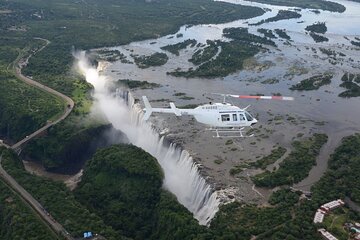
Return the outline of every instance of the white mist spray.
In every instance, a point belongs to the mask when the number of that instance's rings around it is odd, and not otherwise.
[[[83,56],[78,56],[78,66],[80,70],[86,78],[86,80],[94,86],[94,96],[96,103],[105,115],[109,122],[111,122],[115,128],[120,130],[126,134],[131,143],[143,149],[156,158],[163,169],[165,177],[164,182],[164,187],[174,194],[175,194],[179,202],[192,212],[201,225],[207,225],[219,209],[219,203],[216,192],[213,192],[209,184],[207,184],[204,178],[200,176],[198,168],[187,151],[177,148],[175,144],[165,145],[163,136],[160,138],[158,133],[147,123],[142,120],[143,112],[138,104],[134,104],[133,98],[129,95],[129,108],[121,98],[116,97],[108,91],[105,84],[107,80],[106,77],[99,75],[97,70],[89,66],[86,60]]]

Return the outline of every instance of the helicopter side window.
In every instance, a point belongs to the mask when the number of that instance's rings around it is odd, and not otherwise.
[[[253,118],[249,113],[245,112],[246,117],[248,121],[252,121],[253,119]]]
[[[225,114],[221,115],[221,118],[223,122],[226,121],[230,121],[230,115],[228,114]]]
[[[240,121],[245,121],[246,120],[244,114],[240,113],[242,114],[239,114],[240,118]]]
[[[237,121],[237,114],[233,114],[232,117],[233,115],[233,121]]]

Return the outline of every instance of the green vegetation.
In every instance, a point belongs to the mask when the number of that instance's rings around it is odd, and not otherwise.
[[[264,36],[268,38],[272,38],[276,39],[277,37],[273,34],[272,30],[268,29],[261,28],[257,29],[258,32],[264,34]]]
[[[267,79],[263,81],[260,82],[263,84],[274,84],[279,83],[279,80],[274,78],[269,78],[271,79]]]
[[[249,44],[243,43],[239,41],[233,41],[229,42],[217,42],[217,45],[222,49],[218,56],[214,59],[207,62],[201,65],[196,69],[190,69],[187,71],[176,70],[176,71],[166,73],[178,77],[184,77],[188,78],[195,77],[214,78],[219,77],[224,77],[239,70],[243,68],[244,59],[245,60],[253,56],[259,52],[259,47]]]
[[[323,34],[326,33],[327,29],[325,22],[319,22],[315,23],[306,27],[305,30],[308,31],[319,33]]]
[[[307,91],[312,90],[316,90],[320,88],[321,86],[330,84],[332,79],[333,75],[329,74],[322,74],[324,75],[319,75],[313,76],[307,79],[303,80],[297,84],[294,85],[289,88],[291,90]]]
[[[284,39],[289,40],[291,39],[289,35],[288,36],[286,32],[285,31],[285,30],[280,29],[276,29],[274,30],[276,34],[278,34],[279,37]]]
[[[75,173],[80,170],[85,161],[91,157],[95,153],[96,149],[113,144],[109,138],[109,135],[113,137],[110,139],[116,139],[117,143],[124,141],[126,139],[121,132],[117,131],[110,125],[97,124],[93,123],[89,125],[76,126],[74,122],[70,122],[71,118],[49,129],[47,135],[40,138],[37,138],[27,144],[22,153],[25,157],[36,160],[42,164],[47,170],[68,173]]]
[[[125,55],[118,50],[103,49],[99,49],[101,50],[90,51],[90,54],[96,54],[95,59],[99,61],[101,60],[104,61],[114,62],[119,60],[123,63],[133,63],[129,61]]]
[[[197,41],[193,39],[188,39],[184,41],[176,44],[170,45],[168,45],[161,47],[161,49],[169,52],[178,56],[179,56],[179,51],[183,49],[186,49],[188,46],[193,47],[196,45]]]
[[[203,63],[208,61],[216,55],[218,51],[218,47],[214,41],[209,41],[208,39],[207,44],[209,45],[205,47],[205,48],[197,50],[188,61],[191,62],[196,65],[199,65]]]
[[[339,94],[339,97],[348,98],[352,97],[356,97],[360,96],[360,74],[356,74],[345,73],[342,78],[343,83],[340,84],[340,87],[346,88],[347,90]]]
[[[274,198],[274,203],[277,205],[270,207],[259,207],[252,205],[243,205],[237,202],[232,203],[221,207],[219,212],[211,224],[211,229],[216,235],[211,239],[247,240],[254,236],[258,239],[319,239],[311,226],[311,219],[304,219],[308,216],[304,216],[299,213],[299,208],[293,205],[298,202],[298,194],[287,189],[275,192],[271,198]],[[276,199],[285,199],[289,201],[276,202]],[[304,229],[307,223],[309,223],[310,229]],[[294,218],[291,217],[290,212],[293,212]],[[275,230],[279,233],[274,234]]]
[[[355,41],[351,41],[351,44],[355,46],[360,47],[360,42]]]
[[[336,12],[343,12],[347,9],[344,6],[338,3],[333,2],[329,1],[317,0],[304,0],[300,1],[284,0],[253,0],[256,2],[267,4],[283,6],[287,6],[303,8],[326,10]]]
[[[145,81],[141,81],[126,79],[121,79],[116,82],[126,86],[131,89],[139,88],[142,89],[151,89],[161,87],[161,85],[156,83],[152,83]]]
[[[63,183],[53,181],[35,176],[28,173],[25,170],[21,160],[13,153],[8,150],[3,150],[3,159],[2,164],[5,170],[22,186],[41,203],[44,208],[53,216],[55,220],[62,224],[70,233],[74,237],[81,237],[83,232],[89,230],[95,233],[98,233],[107,238],[115,240],[120,238],[119,233],[114,230],[110,227],[104,224],[103,220],[94,213],[89,211],[86,207],[77,201],[73,193],[68,190]],[[31,222],[27,222],[27,224],[31,224]],[[40,238],[32,238],[36,240]],[[21,219],[16,220],[21,222]]]
[[[168,74],[179,77],[184,77],[188,78],[195,77],[204,77],[208,78],[223,77],[242,69],[245,60],[253,56],[263,49],[262,44],[276,46],[272,40],[249,33],[247,28],[238,28],[230,28],[224,29],[223,34],[226,37],[234,40],[227,42],[216,41],[210,50],[214,53],[215,47],[222,49],[215,59],[208,60],[195,69],[191,68],[187,71],[182,71],[178,69],[173,72],[168,72]],[[199,60],[198,63],[204,60],[202,55],[197,56]]]
[[[13,62],[20,56],[27,56],[30,52],[40,48],[45,43],[39,40],[33,41],[28,44],[26,39],[18,39],[14,40],[9,38],[0,38],[0,120],[0,137],[12,143],[18,141],[46,124],[47,121],[55,119],[58,115],[63,113],[64,107],[64,102],[59,98],[49,94],[37,88],[28,85],[15,77],[13,66]]]
[[[252,34],[248,32],[248,28],[244,28],[241,27],[237,28],[227,28],[223,30],[223,33],[224,37],[230,38],[234,40],[250,44],[263,44],[272,46],[276,46],[276,45],[273,41],[266,38],[267,37],[262,37]]]
[[[338,147],[330,159],[329,164],[329,169],[321,179],[311,188],[312,194],[311,200],[304,199],[299,201],[299,193],[290,191],[290,189],[281,189],[275,192],[270,196],[269,203],[274,206],[268,207],[259,207],[252,205],[243,205],[237,202],[222,206],[215,219],[212,221],[210,229],[215,233],[214,238],[221,232],[222,239],[249,239],[253,236],[260,240],[307,239],[319,240],[323,238],[316,232],[317,226],[312,223],[313,218],[317,208],[323,204],[330,201],[347,196],[358,203],[360,203],[360,186],[359,182],[360,176],[360,167],[358,163],[360,160],[360,133],[356,135],[344,138],[340,147]],[[333,212],[340,218],[334,222],[333,228],[338,227],[344,220],[343,215],[347,216],[346,221],[360,221],[360,214],[346,209]],[[325,224],[333,220],[325,218]],[[334,230],[334,234],[339,233]]]
[[[118,145],[107,149],[99,150],[92,159],[87,164],[80,185],[76,192],[78,198],[90,209],[98,214],[103,218],[105,222],[129,237],[143,239],[150,235],[152,229],[153,215],[155,215],[155,209],[160,197],[163,174],[155,159],[145,152],[134,146]]]
[[[314,134],[311,138],[301,141],[294,141],[292,145],[294,149],[285,160],[278,165],[280,165],[279,169],[274,172],[267,171],[263,173],[257,175],[252,178],[256,186],[267,187],[272,187],[295,183],[299,182],[305,178],[312,167],[312,166],[316,164],[316,158],[319,153],[320,149],[327,141],[327,135],[323,134]]]
[[[3,136],[11,142],[16,142],[45,125],[49,119],[49,121],[53,119],[58,115],[63,113],[64,105],[62,100],[38,89],[30,86],[12,76],[8,78],[8,79],[1,81],[0,88],[0,136]]]
[[[320,47],[319,50],[324,54],[328,55],[329,57],[333,57],[335,60],[335,58],[337,55],[336,51],[333,50]],[[340,52],[339,55],[341,54]]]
[[[339,208],[334,211],[330,212],[327,216],[325,216],[323,224],[327,230],[337,237],[340,240],[344,240],[351,239],[350,236],[349,231],[348,231],[344,228],[344,224],[347,223],[351,222],[351,218],[350,213],[347,209],[343,208]]]
[[[335,151],[332,155],[328,163],[328,169],[326,173],[316,185],[313,190],[316,194],[314,196],[320,198],[324,203],[329,199],[335,199],[349,197],[353,201],[359,204],[360,202],[360,187],[359,183],[360,177],[360,167],[358,163],[360,160],[360,150],[359,146],[360,142],[360,134],[356,134],[342,139],[342,143]]]
[[[92,160],[87,163],[82,180],[76,192],[77,198],[90,209],[103,218],[105,223],[109,225],[126,236],[136,239],[194,239],[196,235],[200,235],[206,231],[204,227],[198,225],[189,212],[177,202],[174,196],[162,189],[162,184],[163,174],[158,164],[154,158],[143,150],[131,145],[117,145],[109,148],[98,151]]]
[[[180,98],[180,99],[187,100],[191,100],[195,98],[187,96],[186,97],[186,93],[178,92],[172,95],[175,96],[176,96]]]
[[[32,210],[13,192],[0,180],[0,227],[0,238],[3,239],[46,239],[56,239],[56,237],[44,222],[42,222]]]
[[[250,25],[254,25],[256,26],[260,25],[264,23],[274,22],[282,20],[289,19],[300,18],[301,16],[302,15],[298,13],[293,11],[285,10],[279,10],[278,14],[275,16],[270,18],[264,19],[259,22],[254,24],[250,24]]]
[[[327,42],[328,40],[329,39],[325,37],[314,33],[315,32],[310,32],[310,33],[309,35],[313,38],[316,43],[321,42]]]
[[[274,163],[283,156],[286,152],[287,151],[286,148],[280,147],[277,148],[272,150],[270,154],[260,159],[255,162],[250,163],[249,162],[250,166],[258,168],[264,169],[269,165]]]
[[[155,53],[149,56],[140,56],[132,55],[136,64],[139,68],[147,68],[155,66],[161,66],[165,64],[168,60],[168,56],[164,53]]]

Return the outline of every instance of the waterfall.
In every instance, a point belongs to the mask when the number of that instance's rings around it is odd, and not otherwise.
[[[143,149],[156,158],[163,170],[165,179],[164,177],[163,187],[171,192],[176,196],[178,201],[187,208],[202,225],[207,225],[218,211],[220,202],[217,197],[217,193],[211,189],[210,185],[206,181],[199,173],[198,165],[194,163],[193,159],[187,151],[176,146],[176,144],[165,144],[164,137],[160,137],[150,124],[142,120],[143,112],[139,105],[135,104],[131,94],[126,94],[126,101],[117,94],[111,94],[105,84],[108,81],[105,76],[99,75],[98,71],[87,64],[85,59],[79,57],[78,66],[86,78],[86,80],[94,86],[94,91],[95,105],[106,117],[109,122],[113,124],[114,128],[118,129],[125,133],[132,144]]]

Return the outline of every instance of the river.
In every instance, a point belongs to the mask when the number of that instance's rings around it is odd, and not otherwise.
[[[202,131],[204,127],[187,118],[181,119],[170,116],[155,117],[151,120],[160,129],[168,128],[175,141],[180,142],[203,167],[202,172],[213,185],[220,189],[237,189],[236,196],[241,200],[252,202],[261,202],[262,200],[257,193],[251,190],[252,184],[246,176],[252,172],[245,170],[237,177],[229,175],[229,170],[235,165],[241,164],[249,160],[253,161],[267,154],[277,143],[291,149],[290,143],[300,133],[306,137],[315,132],[325,132],[329,137],[329,141],[322,150],[317,162],[307,178],[294,187],[307,190],[319,179],[326,169],[329,155],[340,142],[342,137],[360,131],[360,111],[358,98],[343,99],[337,96],[345,89],[339,87],[342,75],[346,72],[360,73],[360,49],[350,44],[360,33],[360,3],[341,0],[335,1],[346,6],[346,12],[340,13],[321,11],[318,15],[310,9],[300,9],[301,18],[267,23],[257,26],[248,25],[276,15],[279,10],[296,9],[291,7],[269,5],[239,0],[225,0],[230,3],[256,6],[271,10],[256,18],[235,21],[223,24],[211,24],[191,26],[182,26],[177,33],[154,39],[136,42],[112,48],[118,50],[132,60],[131,54],[148,55],[157,52],[165,52],[170,58],[164,66],[141,69],[134,64],[114,62],[102,73],[113,80],[122,79],[140,80],[161,84],[161,88],[149,89],[139,89],[134,92],[136,98],[145,95],[151,100],[167,99],[174,101],[179,105],[207,103],[209,99],[222,100],[208,94],[214,92],[238,94],[254,94],[259,93],[267,95],[278,93],[295,97],[295,102],[270,102],[232,99],[233,104],[241,106],[251,105],[250,110],[259,117],[262,129],[267,129],[273,133],[265,138],[257,138],[257,142],[246,140],[233,145],[231,149],[225,145],[225,139],[213,139],[209,133]],[[206,40],[219,40],[228,41],[222,35],[223,29],[230,27],[247,27],[251,33],[259,35],[257,28],[275,29],[279,28],[284,29],[291,38],[290,44],[279,38],[275,40],[278,47],[269,47],[269,51],[259,53],[255,57],[254,62],[265,65],[264,69],[251,68],[240,71],[223,78],[208,79],[196,78],[189,79],[167,75],[166,72],[179,68],[186,69],[194,66],[188,60],[197,49],[189,47],[176,56],[160,49],[164,45],[179,43],[187,39],[194,39],[199,43],[206,43]],[[291,91],[288,87],[310,76],[326,72],[333,74],[332,84],[321,87],[318,91]],[[329,42],[317,43],[305,32],[305,27],[316,22],[325,22],[329,30],[323,35],[329,38]],[[285,118],[290,116],[302,123],[295,124],[285,121],[278,125],[269,123],[274,114]],[[319,51],[320,46],[346,55],[337,58],[335,62]],[[175,92],[182,92],[195,99],[190,101],[174,96]],[[262,84],[261,82],[269,79],[278,79],[278,84]],[[168,101],[152,103],[156,106],[168,106]],[[214,160],[220,158],[222,164],[215,164]]]

